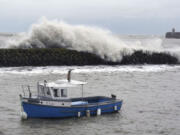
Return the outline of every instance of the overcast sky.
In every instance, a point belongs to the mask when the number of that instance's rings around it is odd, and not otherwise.
[[[63,20],[68,23],[73,24],[81,24],[97,26],[111,30],[113,33],[124,34],[163,34],[167,31],[170,31],[172,27],[175,27],[177,31],[180,30],[180,0],[0,0],[0,32],[23,32],[27,31],[32,24],[37,22],[37,20],[43,16],[45,16],[49,19],[56,19]]]

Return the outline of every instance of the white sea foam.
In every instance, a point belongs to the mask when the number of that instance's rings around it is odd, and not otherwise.
[[[8,74],[28,75],[40,75],[59,74],[67,74],[68,69],[74,69],[73,72],[74,73],[87,73],[85,74],[94,73],[104,73],[123,72],[156,72],[173,71],[177,69],[177,68],[180,69],[180,66],[159,65],[147,65],[141,66],[136,65],[138,66],[70,66],[72,67],[64,66],[55,66],[37,67],[18,67],[4,68],[0,68],[0,73],[1,75]]]

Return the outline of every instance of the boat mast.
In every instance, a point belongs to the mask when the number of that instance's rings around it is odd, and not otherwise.
[[[71,71],[74,69],[69,69],[67,76],[67,81],[70,82],[71,82]],[[81,89],[82,93],[81,91],[82,96],[82,100],[83,100],[84,94],[83,88],[83,84],[81,84]]]
[[[71,71],[74,69],[70,69],[68,72],[67,77],[68,82],[72,81],[71,80]]]
[[[81,84],[82,88],[81,86],[82,92],[82,102],[83,100],[83,95],[84,97],[83,88],[83,84]]]
[[[39,86],[39,82],[37,82],[37,86],[38,96],[39,98],[40,93]]]

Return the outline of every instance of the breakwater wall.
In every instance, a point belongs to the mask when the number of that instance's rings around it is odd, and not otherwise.
[[[61,66],[68,65],[66,66],[77,65],[81,66],[84,65],[117,65],[138,64],[178,64],[178,62],[177,58],[167,53],[156,53],[140,51],[136,51],[133,53],[129,55],[124,55],[121,61],[117,62],[113,62],[105,60],[94,54],[89,53],[85,52],[80,52],[72,50],[70,50],[62,48],[40,49],[35,48],[33,49],[0,49],[0,67],[4,67],[23,66],[49,66],[54,65]]]

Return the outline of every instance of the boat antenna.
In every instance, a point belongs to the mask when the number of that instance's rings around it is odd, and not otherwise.
[[[69,69],[67,76],[68,83],[69,82],[71,81],[71,71],[74,69]]]
[[[46,87],[47,82],[48,81],[44,80],[44,86]]]

